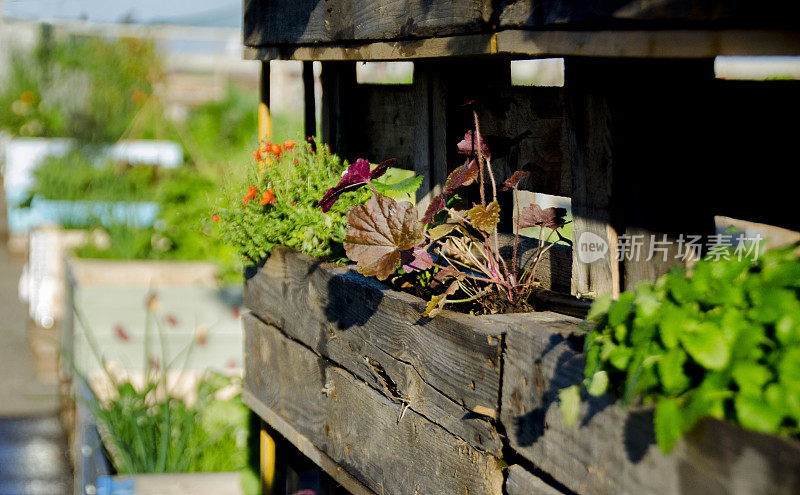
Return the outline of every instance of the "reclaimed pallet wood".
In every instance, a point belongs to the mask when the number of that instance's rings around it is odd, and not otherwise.
[[[572,491],[583,494],[621,493],[700,494],[719,493],[742,494],[766,493],[786,495],[800,491],[800,443],[747,431],[728,423],[715,420],[702,421],[686,438],[679,441],[671,454],[664,456],[655,444],[651,410],[622,410],[611,397],[591,398],[582,402],[579,423],[572,426],[563,425],[557,397],[558,391],[583,379],[584,358],[571,340],[572,335],[579,333],[579,319],[550,314],[517,315],[513,328],[506,334],[501,417],[511,447],[543,471]]]
[[[393,401],[403,404],[479,449],[498,454],[502,446],[497,432],[487,418],[496,415],[499,401],[501,338],[505,328],[488,326],[469,316],[450,312],[432,320],[420,317],[426,302],[411,295],[390,290],[385,286],[339,266],[323,263],[313,258],[284,249],[276,249],[257,273],[246,281],[245,304],[261,319],[272,323],[288,335],[350,372]]]
[[[546,483],[522,466],[518,465],[513,465],[508,468],[505,489],[506,495],[564,495],[564,492]]]
[[[535,31],[516,29],[509,29],[494,33],[469,34],[416,39],[328,44],[246,46],[243,53],[245,59],[264,60],[375,61],[412,60],[429,58],[491,56],[506,58],[539,58],[572,56],[599,57],[662,58],[713,58],[717,56],[800,56],[800,33],[795,30],[737,29],[588,30],[569,31],[565,30]]]
[[[480,451],[435,423],[379,392],[309,347],[288,337],[275,327],[250,314],[245,319],[246,345],[245,401],[254,410],[277,415],[337,464],[376,493],[501,494],[503,478],[501,467],[494,456]]]
[[[499,18],[501,28],[525,28],[538,29],[558,26],[564,29],[576,29],[601,26],[666,28],[673,27],[689,27],[701,24],[707,26],[753,28],[795,28],[793,21],[800,13],[796,5],[772,0],[753,10],[747,3],[721,0],[709,0],[698,2],[679,0],[661,0],[657,1],[639,0],[622,2],[614,1],[600,1],[589,4],[578,2],[567,2],[560,0],[548,0],[532,2],[528,0],[510,0],[503,2]]]
[[[273,44],[288,44],[407,38],[447,35],[481,31],[486,28],[491,12],[491,2],[486,0],[464,0],[429,2],[422,2],[411,0],[383,0],[366,2],[355,0],[320,1],[316,0],[246,0],[244,8],[244,44],[250,46]]]

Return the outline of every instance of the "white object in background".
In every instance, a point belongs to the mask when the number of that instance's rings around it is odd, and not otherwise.
[[[134,141],[122,141],[111,146],[108,153],[109,157],[115,161],[120,161],[135,164],[140,164],[159,165],[166,168],[175,168],[180,166],[183,162],[183,152],[179,144],[171,141],[147,140],[138,140]]]
[[[73,140],[65,138],[13,138],[5,145],[5,183],[6,191],[11,199],[12,193],[23,192],[29,188],[33,181],[33,172],[47,157],[63,155],[73,146]]]
[[[65,301],[65,255],[67,251],[85,242],[88,233],[80,231],[65,231],[57,226],[35,228],[30,233],[28,259],[19,282],[19,295],[21,300],[28,302],[29,314],[39,327],[50,328],[63,317]]]

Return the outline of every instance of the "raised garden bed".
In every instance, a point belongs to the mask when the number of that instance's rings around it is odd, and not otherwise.
[[[269,424],[353,493],[525,493],[542,486],[554,493],[796,493],[800,486],[800,445],[795,441],[757,434],[717,420],[705,420],[666,457],[655,446],[650,410],[623,411],[609,396],[582,402],[584,421],[575,427],[563,426],[556,392],[583,379],[580,319],[551,312],[476,317],[445,311],[433,319],[420,318],[426,302],[396,291],[347,269],[280,248],[246,281],[244,302],[253,312],[245,317],[245,402]]]

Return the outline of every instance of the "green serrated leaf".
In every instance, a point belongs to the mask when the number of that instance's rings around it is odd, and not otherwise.
[[[656,406],[654,416],[654,425],[656,441],[661,451],[666,454],[671,452],[677,439],[683,434],[683,423],[680,405],[676,400],[664,397],[659,397]]]
[[[591,321],[596,321],[598,320],[607,313],[611,306],[612,298],[610,294],[606,294],[600,296],[594,300],[589,311],[587,312],[586,320]]]
[[[730,343],[726,341],[719,327],[710,322],[699,322],[701,323],[690,322],[689,326],[685,324],[684,331],[679,337],[681,343],[688,353],[694,360],[707,369],[718,370],[723,368],[727,365],[730,355]]]
[[[688,355],[680,348],[674,348],[669,351],[659,360],[657,365],[662,387],[667,394],[672,395],[676,395],[684,391],[690,385],[690,378],[685,374],[684,365]]]
[[[559,390],[560,407],[562,414],[562,421],[567,426],[573,425],[577,420],[579,415],[580,399],[580,390],[578,385],[575,385]]]
[[[609,310],[609,325],[615,327],[626,322],[627,319],[631,312],[631,304],[634,298],[634,293],[630,292],[623,292],[619,297],[617,301],[613,302]]]
[[[372,181],[372,184],[379,193],[397,200],[407,200],[413,203],[417,192],[424,178],[422,175],[414,176],[412,171],[408,171],[394,168],[390,168],[386,175],[380,179]]]
[[[457,226],[457,224],[449,223],[445,223],[436,226],[426,231],[431,241],[437,240],[443,237],[453,231]]]
[[[782,420],[782,416],[765,402],[765,400],[759,395],[742,394],[735,395],[734,401],[734,405],[736,412],[737,420],[743,427],[766,433],[775,433]]]

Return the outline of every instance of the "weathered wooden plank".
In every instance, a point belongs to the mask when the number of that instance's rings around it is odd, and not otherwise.
[[[800,56],[800,33],[793,30],[692,29],[628,30],[529,31],[516,29],[508,29],[500,32],[404,40],[322,45],[276,45],[244,48],[244,58],[263,60],[360,60],[367,61],[408,60],[443,57],[463,57],[489,55],[517,58],[559,57],[570,56],[652,58],[712,58],[718,56],[758,56],[762,55],[789,56]]]
[[[244,45],[251,46],[274,44],[321,43],[341,41],[416,38],[457,34],[484,30],[492,11],[490,0],[467,0],[427,2],[408,0],[381,0],[366,2],[355,0],[322,1],[318,0],[246,0],[244,8]]]
[[[522,466],[518,465],[511,465],[508,469],[505,491],[507,495],[562,495],[565,493],[546,483]]]
[[[499,14],[500,28],[517,28],[521,27],[537,29],[559,27],[563,29],[573,29],[601,27],[618,27],[662,29],[673,27],[691,27],[700,24],[722,27],[767,28],[795,28],[794,20],[800,15],[800,11],[796,5],[777,1],[769,1],[755,9],[745,2],[734,2],[722,0],[709,0],[698,2],[679,0],[667,0],[599,1],[590,4],[557,0],[510,0],[503,3],[502,10]]]
[[[286,422],[274,426],[285,428],[287,424],[353,476],[377,493],[434,493],[451,494],[475,493],[500,494],[502,489],[502,472],[494,456],[474,450],[470,445],[410,409],[403,411],[402,407],[307,347],[287,337],[275,328],[249,314],[245,319],[247,357],[245,379],[246,401],[269,422],[275,415]]]
[[[563,425],[557,397],[558,390],[578,382],[583,378],[584,359],[569,339],[577,330],[580,320],[550,313],[516,315],[506,337],[501,421],[506,429],[511,447],[569,489],[582,494],[618,493],[623,494],[657,493],[661,494],[756,493],[791,494],[800,490],[800,446],[798,442],[761,435],[715,420],[704,421],[666,457],[654,443],[652,413],[648,410],[625,410],[615,405],[610,397],[592,398],[583,401],[579,424],[568,427]]]
[[[505,327],[486,326],[470,316],[449,312],[431,320],[420,317],[426,302],[410,295],[393,291],[378,283],[351,272],[347,268],[323,263],[310,257],[283,249],[276,249],[257,274],[246,281],[245,304],[263,320],[272,322],[283,331],[349,371],[388,397],[400,403],[407,403],[410,408],[480,449],[496,453],[501,449],[499,435],[483,415],[494,415],[499,401],[501,335]]]

